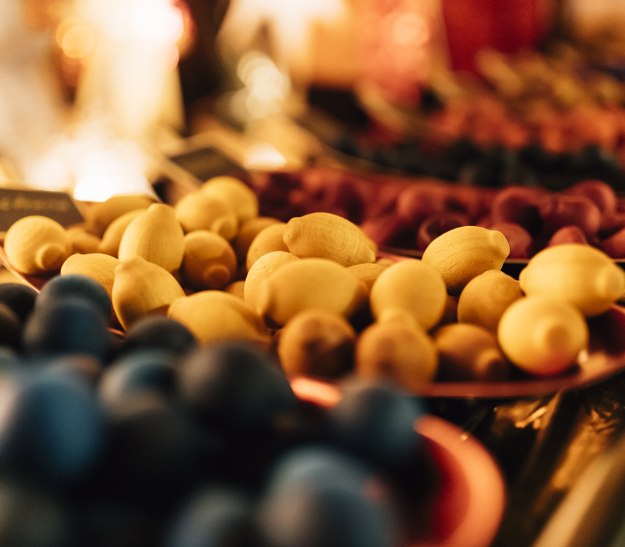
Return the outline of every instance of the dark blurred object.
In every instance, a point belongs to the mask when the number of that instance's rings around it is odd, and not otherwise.
[[[208,145],[196,148],[191,148],[180,153],[174,155],[169,158],[169,160],[193,175],[200,181],[204,181],[210,178],[227,173],[233,173],[241,170],[237,164],[225,155],[218,148]]]
[[[191,15],[195,29],[194,41],[190,50],[179,61],[179,72],[182,86],[183,100],[186,105],[216,92],[220,89],[222,82],[222,72],[215,45],[217,33],[228,8],[229,0],[185,0]]]
[[[342,89],[336,89],[312,85],[308,88],[308,105],[314,110],[320,110],[332,118],[349,127],[360,129],[366,128],[370,122],[369,116],[359,103],[352,90]]]
[[[590,545],[594,547],[617,547],[623,544],[625,533],[625,516],[622,503],[625,487],[625,438],[621,438],[618,443],[608,451],[602,454],[588,467],[575,486],[565,498],[536,542],[534,547],[545,547],[553,545],[564,547],[579,547]]]

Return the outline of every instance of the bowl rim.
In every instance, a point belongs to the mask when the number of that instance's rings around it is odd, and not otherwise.
[[[431,520],[434,524],[432,533],[424,539],[413,542],[409,547],[488,547],[495,538],[503,518],[507,498],[506,487],[502,472],[493,457],[476,437],[438,416],[425,414],[415,422],[415,430],[426,439],[428,450],[441,474],[441,488],[432,507]],[[292,389],[300,399],[327,407],[335,406],[343,395],[341,389],[332,384],[305,377],[297,377],[290,380]],[[461,516],[456,513],[462,511]]]

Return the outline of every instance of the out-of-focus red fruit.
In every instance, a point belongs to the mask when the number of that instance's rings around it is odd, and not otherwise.
[[[615,233],[625,227],[625,213],[617,212],[612,215],[606,216],[603,217],[600,231],[600,235],[605,238]]]
[[[615,191],[610,185],[603,181],[595,179],[589,179],[577,183],[568,189],[566,193],[570,194],[583,196],[593,201],[597,206],[601,212],[603,217],[600,229],[604,229],[612,216],[616,213],[618,200]]]
[[[409,249],[414,249],[415,233],[415,228],[411,226],[403,219],[392,214],[366,220],[361,226],[362,231],[380,246],[393,247]]]
[[[482,190],[476,187],[459,184],[455,184],[453,189],[449,189],[446,201],[446,211],[455,213],[459,213],[467,216],[470,222],[474,222],[484,211]]]
[[[490,214],[485,214],[477,219],[477,220],[474,224],[481,227],[488,228],[494,223]]]
[[[625,258],[625,228],[622,228],[607,238],[600,241],[600,248],[610,256],[613,258]]]
[[[576,243],[587,244],[588,241],[584,233],[578,225],[571,225],[565,226],[557,230],[552,236],[546,245],[549,247],[562,244]]]
[[[444,213],[447,209],[447,202],[449,194],[449,190],[448,186],[442,183],[434,182],[427,182],[423,183],[417,183],[407,187],[398,195],[396,205],[396,214],[407,222],[416,227],[426,218],[436,213]]]
[[[518,224],[532,234],[538,233],[541,228],[541,218],[538,207],[539,202],[545,195],[545,191],[537,188],[517,186],[511,186],[500,191],[493,200],[491,208],[491,215],[492,221],[498,223],[502,222]]]
[[[532,237],[527,230],[518,224],[506,222],[491,223],[489,229],[500,231],[506,238],[510,246],[509,258],[522,259],[529,258],[531,251]]]
[[[579,227],[587,238],[592,238],[598,233],[602,218],[600,210],[594,202],[588,198],[580,195],[556,194],[551,194],[543,198],[539,204],[539,211],[545,228],[553,232],[558,230],[563,227],[575,225]]]
[[[430,216],[423,221],[419,227],[417,234],[417,244],[418,250],[423,251],[429,244],[433,240],[442,234],[450,230],[461,226],[465,226],[469,224],[468,218],[464,215],[457,213],[437,213]]]

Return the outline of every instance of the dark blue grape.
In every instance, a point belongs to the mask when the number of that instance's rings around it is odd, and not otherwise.
[[[0,431],[0,461],[9,473],[37,483],[64,486],[79,480],[89,471],[99,456],[105,439],[103,414],[90,388],[75,377],[45,371],[25,380],[23,386],[17,386],[8,416]]]
[[[66,300],[58,300],[37,308],[28,320],[23,333],[23,345],[26,352],[32,355],[47,355],[52,356],[66,354],[84,354],[92,356],[104,362],[109,353],[111,346],[111,338],[106,321],[101,312],[91,304],[81,299],[70,298]]]
[[[97,486],[115,497],[137,500],[149,504],[169,504],[195,484],[199,483],[216,470],[216,459],[221,456],[222,447],[219,441],[205,433],[201,434],[187,418],[170,404],[153,395],[142,394],[128,399],[123,407],[118,405],[110,416],[108,430],[109,440],[106,453],[97,474]]]
[[[88,301],[101,311],[106,321],[108,321],[111,313],[111,300],[105,288],[99,283],[92,278],[77,273],[53,277],[43,287],[36,301],[36,307],[47,305],[52,302],[66,299],[70,297],[83,298]]]
[[[0,283],[0,303],[7,305],[18,317],[22,324],[27,320],[34,308],[38,293],[33,287],[20,283],[19,282]]]
[[[180,364],[180,392],[185,405],[204,423],[220,430],[229,436],[243,436],[266,429],[282,415],[294,409],[297,404],[297,400],[288,382],[282,372],[269,356],[254,346],[244,343],[223,342],[202,348],[183,359]]]
[[[282,471],[278,472],[277,485],[271,482],[267,493],[261,501],[259,512],[259,522],[264,537],[272,547],[382,547],[399,545],[399,529],[384,482],[367,474],[359,472],[360,466],[356,460],[346,466],[344,457],[329,451],[305,451],[288,455]]]
[[[177,382],[177,373],[173,366],[173,359],[171,354],[155,350],[142,350],[127,354],[113,362],[104,372],[99,385],[99,394],[106,405],[110,407],[121,405],[141,393],[154,393],[169,398],[173,396],[176,390]]]
[[[71,378],[75,378],[84,383],[93,389],[98,385],[102,372],[102,364],[96,359],[87,355],[66,355],[44,362],[47,369],[45,373],[65,375]]]
[[[253,506],[250,500],[240,492],[229,488],[212,487],[205,490],[196,495],[176,520],[171,533],[166,543],[166,547],[261,547],[262,543],[254,521]]]
[[[338,449],[332,445],[310,444],[291,450],[275,461],[268,478],[268,489],[274,491],[285,489],[305,489],[311,484],[321,481],[345,481],[363,486],[369,481],[374,480],[376,476],[372,468],[361,459],[356,458]]]
[[[182,355],[197,347],[198,343],[195,337],[187,327],[175,320],[162,316],[155,315],[144,317],[131,325],[118,351],[125,353],[141,349],[162,349],[177,355]]]
[[[17,350],[21,346],[22,328],[22,324],[18,316],[10,307],[5,304],[0,303],[0,345],[9,347]]]
[[[378,384],[372,385],[359,383],[347,388],[341,401],[329,411],[330,426],[334,434],[335,442],[354,454],[384,468],[391,468],[406,461],[415,454],[416,448],[420,445],[421,439],[415,429],[415,423],[423,414],[423,406],[417,398],[409,396],[392,387]]]

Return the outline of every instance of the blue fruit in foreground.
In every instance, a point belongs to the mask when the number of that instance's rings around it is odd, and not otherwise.
[[[78,274],[68,274],[54,277],[47,282],[43,287],[36,301],[36,308],[47,305],[51,302],[62,300],[69,298],[81,298],[86,300],[92,304],[101,311],[107,322],[111,313],[111,300],[105,288],[99,283],[93,279],[87,276]]]
[[[9,472],[35,483],[64,486],[80,479],[90,470],[99,456],[105,440],[104,420],[102,412],[93,393],[85,383],[63,374],[46,373],[25,380],[23,385],[15,384],[10,398],[11,406],[0,430],[0,460]]]
[[[415,423],[423,414],[423,409],[420,401],[390,386],[359,384],[346,389],[342,400],[333,408],[328,411],[330,426],[337,444],[375,464],[384,467],[391,467],[404,462],[413,457],[421,439],[415,429]]]
[[[111,347],[111,338],[106,321],[101,312],[91,304],[83,300],[70,298],[66,300],[58,300],[36,309],[28,320],[23,333],[23,345],[26,352],[32,355],[41,355],[50,356],[68,354],[83,354],[90,355],[104,362]]]
[[[197,347],[198,343],[196,339],[189,329],[178,321],[162,316],[147,316],[132,324],[127,332],[120,349],[122,353],[144,349],[158,349],[170,352],[176,355],[182,355]]]
[[[28,318],[34,309],[38,293],[34,288],[22,283],[12,282],[0,284],[0,303],[4,304],[10,308],[18,317],[23,324]]]
[[[196,496],[176,521],[169,539],[166,543],[166,547],[261,547],[262,544],[254,520],[253,506],[250,500],[236,490],[215,487],[207,489]]]
[[[330,450],[310,450],[294,451],[285,457],[287,461],[278,462],[278,470],[269,485],[267,494],[261,501],[259,512],[259,523],[263,536],[272,547],[394,547],[399,545],[399,528],[384,482],[366,471],[357,460],[352,460]]]
[[[153,393],[168,398],[173,397],[176,391],[177,383],[177,373],[173,365],[171,354],[156,350],[143,350],[124,355],[109,365],[103,374],[98,388],[100,396],[104,403],[110,407],[121,405],[142,393]]]
[[[203,422],[230,435],[242,435],[269,427],[281,414],[294,410],[297,405],[297,400],[285,376],[273,361],[256,347],[248,344],[226,342],[205,347],[184,358],[180,364],[180,392],[185,405]]]

